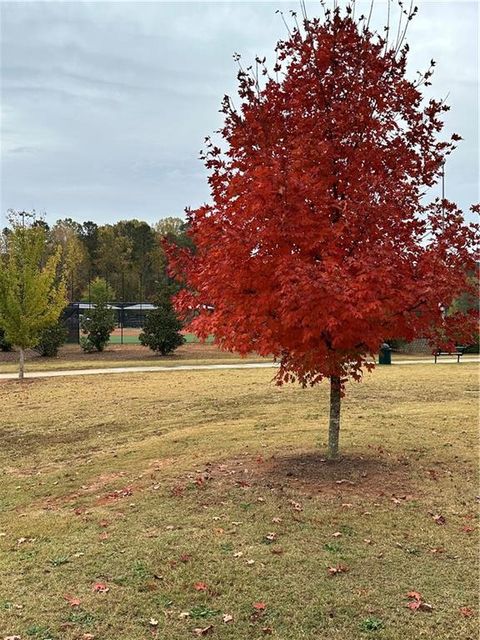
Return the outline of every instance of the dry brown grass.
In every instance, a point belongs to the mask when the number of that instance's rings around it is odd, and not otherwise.
[[[108,345],[104,352],[84,353],[79,345],[73,344],[66,345],[61,348],[57,357],[48,358],[40,357],[37,352],[31,350],[27,352],[26,371],[58,370],[92,368],[100,367],[149,366],[155,365],[168,366],[183,364],[245,362],[254,362],[263,361],[261,357],[254,355],[244,358],[237,355],[222,351],[212,344],[189,343],[180,347],[171,356],[159,356],[147,348],[140,345],[114,344]],[[0,373],[9,373],[18,371],[18,354],[14,352],[0,353]]]
[[[281,640],[381,638],[391,640],[426,638],[473,640],[477,635],[477,435],[477,365],[445,366],[419,365],[378,369],[361,384],[350,385],[343,409],[342,445],[344,458],[336,464],[322,458],[326,438],[327,386],[304,390],[291,386],[279,388],[271,384],[272,370],[178,372],[35,380],[23,385],[16,382],[0,383],[2,449],[1,538],[0,628],[5,635],[19,634],[23,640],[80,640],[89,632],[98,640],[184,639],[195,636],[194,629],[213,625],[212,638],[236,640],[272,636]],[[407,593],[419,591],[434,611],[409,611]],[[107,583],[108,594],[93,593],[94,582]],[[72,608],[63,597],[67,594],[80,598],[81,605]],[[331,578],[327,568],[344,566],[349,570]],[[265,602],[266,610],[255,613],[254,602]],[[196,582],[205,582],[207,591],[196,591]],[[224,613],[233,615],[233,622],[222,623]],[[437,525],[437,514],[446,520]]]

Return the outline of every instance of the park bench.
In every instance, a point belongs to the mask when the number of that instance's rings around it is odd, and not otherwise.
[[[460,361],[461,356],[463,355],[463,351],[459,348],[458,348],[454,351],[443,351],[439,350],[435,352],[434,353],[435,365],[437,362],[437,358],[441,356],[453,356],[457,357],[457,363],[461,362]]]

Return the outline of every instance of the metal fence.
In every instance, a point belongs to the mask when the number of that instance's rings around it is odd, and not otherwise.
[[[151,310],[157,308],[149,302],[131,303],[133,302],[118,303],[113,302],[108,305],[115,314],[115,328],[110,337],[110,343],[115,344],[139,344],[138,337],[143,328],[147,314]],[[81,335],[81,317],[96,305],[92,303],[75,302],[68,305],[64,310],[61,319],[68,332],[67,342],[79,344]]]

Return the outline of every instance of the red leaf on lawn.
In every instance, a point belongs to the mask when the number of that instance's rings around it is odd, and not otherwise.
[[[72,607],[79,606],[80,606],[81,602],[80,599],[77,598],[69,594],[65,594],[63,597]]]
[[[195,582],[194,588],[198,591],[205,591],[208,589],[207,585],[203,582],[197,582],[196,584]]]
[[[195,635],[199,636],[203,636],[208,634],[212,632],[214,628],[213,625],[208,625],[207,627],[203,628],[195,628],[194,631]]]
[[[131,486],[127,486],[127,487],[120,489],[107,493],[104,499],[108,501],[109,500],[114,500],[116,499],[128,497],[133,495],[133,489]]]
[[[106,593],[109,591],[109,587],[104,583],[94,583],[92,590],[95,592],[102,593]]]
[[[349,569],[346,565],[340,564],[339,565],[330,567],[328,569],[328,573],[332,576],[334,576],[341,573],[345,573],[349,571]]]
[[[471,617],[474,615],[474,611],[471,608],[467,607],[461,607],[459,610],[461,614],[465,617]]]
[[[428,612],[432,612],[434,608],[431,604],[424,602],[420,593],[415,591],[411,591],[407,593],[407,597],[411,599],[411,600],[407,605],[408,608],[413,611],[420,610]]]
[[[180,556],[180,560],[182,563],[186,563],[190,561],[191,559],[191,555],[187,554],[183,554]]]
[[[264,541],[268,543],[275,542],[277,538],[277,534],[274,532],[269,532],[268,534],[264,536]]]
[[[177,497],[182,496],[183,496],[183,492],[185,491],[185,487],[181,485],[177,485],[173,487],[172,486],[171,491],[172,495]]]
[[[446,524],[446,520],[444,516],[440,514],[432,514],[432,517],[436,524],[441,525],[442,525]]]
[[[303,508],[301,504],[293,500],[290,500],[289,503],[293,508],[296,511],[300,512],[304,509]]]
[[[266,609],[266,604],[263,602],[255,602],[257,603],[253,603],[253,608],[258,611],[262,611]]]
[[[462,532],[469,533],[473,532],[475,529],[474,527],[467,525],[466,525],[462,527]]]

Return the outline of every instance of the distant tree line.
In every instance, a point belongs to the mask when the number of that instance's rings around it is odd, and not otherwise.
[[[146,222],[136,219],[101,225],[91,221],[80,223],[70,218],[60,219],[51,226],[39,217],[34,224],[42,227],[47,237],[52,253],[61,247],[61,263],[58,267],[64,275],[68,302],[88,300],[90,293],[88,284],[98,278],[105,280],[115,301],[154,301],[158,288],[158,284],[166,278],[166,258],[161,242],[162,238],[184,247],[193,246],[187,234],[187,225],[181,218],[170,217],[161,220],[152,226]],[[6,228],[2,230],[2,241],[3,245],[12,229]]]
[[[10,210],[7,215],[8,225],[0,234],[0,350],[7,351],[15,347],[19,354],[19,377],[23,380],[25,353],[28,349],[35,349],[41,356],[55,356],[67,337],[61,315],[69,301],[87,300],[94,305],[81,318],[81,346],[84,351],[103,351],[115,326],[114,314],[108,302],[151,301],[158,307],[148,317],[140,343],[163,355],[168,355],[185,341],[181,333],[182,324],[178,321],[170,299],[179,286],[172,283],[167,273],[167,261],[162,242],[165,238],[171,246],[193,248],[184,222],[176,217],[162,220],[153,227],[139,220],[121,221],[112,225],[98,225],[91,221],[81,224],[69,219],[58,220],[52,227],[34,212]]]

